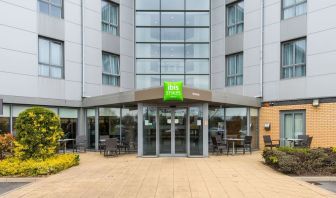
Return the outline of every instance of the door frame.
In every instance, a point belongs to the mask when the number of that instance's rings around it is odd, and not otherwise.
[[[157,135],[158,139],[157,143],[158,153],[157,153],[159,157],[184,157],[188,156],[188,145],[189,140],[188,139],[189,135],[188,124],[188,119],[189,115],[188,111],[188,107],[183,106],[179,107],[173,107],[175,108],[169,107],[162,107],[158,106],[157,109],[157,116],[158,120],[157,129]],[[161,136],[159,123],[160,117],[159,119],[160,114],[160,110],[162,110],[163,109],[169,109],[171,112],[171,153],[169,154],[161,154],[160,151],[161,142],[160,141],[160,134]],[[176,126],[175,120],[176,110],[185,110],[185,126],[186,140],[185,149],[186,147],[186,152],[177,154],[175,149],[176,143],[175,138],[176,130],[175,126]]]
[[[284,119],[286,114],[290,114],[292,115],[293,123],[293,131],[295,128],[295,114],[299,113],[303,114],[303,133],[306,134],[306,110],[304,109],[300,110],[286,110],[280,111],[280,139],[280,145],[282,146],[286,146],[286,143],[284,139],[285,137],[285,119]],[[294,132],[295,134],[295,131]]]

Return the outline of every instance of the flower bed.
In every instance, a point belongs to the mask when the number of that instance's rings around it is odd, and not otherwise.
[[[299,148],[279,147],[281,148],[271,150],[269,149],[265,149],[262,155],[267,165],[283,173],[292,175],[305,176],[336,176],[336,148],[321,148],[311,149]]]
[[[14,157],[5,159],[0,162],[0,176],[16,176],[21,177],[34,176],[38,176],[54,174],[71,167],[79,164],[79,155],[75,154],[66,154],[62,155],[56,155],[52,157],[48,158],[44,160],[33,159],[23,160],[23,161],[19,159]]]

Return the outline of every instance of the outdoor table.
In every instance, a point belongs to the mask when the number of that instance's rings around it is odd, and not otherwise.
[[[289,138],[285,138],[285,140],[289,142],[291,147],[294,147],[294,143],[299,141],[303,141],[303,139]]]
[[[223,139],[229,142],[231,141],[232,143],[232,155],[234,155],[235,146],[235,142],[238,141],[244,141],[244,139],[240,138],[225,138]]]
[[[66,148],[67,142],[72,141],[73,143],[73,152],[74,154],[74,149],[75,139],[60,139],[59,142],[62,143],[63,143],[64,147],[63,153],[65,154],[66,150]]]

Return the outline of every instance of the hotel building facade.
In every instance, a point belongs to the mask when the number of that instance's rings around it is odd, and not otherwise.
[[[0,0],[0,97],[3,101],[3,111],[0,115],[0,133],[10,132],[15,135],[15,118],[25,109],[32,106],[45,106],[61,116],[61,124],[67,138],[86,137],[89,149],[97,150],[100,138],[108,136],[130,143],[140,156],[208,156],[211,145],[210,137],[215,134],[221,134],[226,137],[243,137],[250,134],[253,138],[253,149],[263,148],[262,135],[270,135],[274,139],[281,139],[282,146],[289,144],[283,139],[296,137],[301,134],[313,136],[312,147],[327,147],[336,145],[336,39],[336,21],[331,20],[336,14],[336,2],[332,0],[316,1],[312,0],[169,0]],[[183,101],[164,101],[164,82],[183,82]]]

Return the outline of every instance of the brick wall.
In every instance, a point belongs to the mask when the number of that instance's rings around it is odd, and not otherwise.
[[[260,117],[259,122],[260,130],[260,148],[264,148],[263,139],[263,135],[271,135],[272,139],[280,139],[280,111],[285,110],[306,110],[306,134],[313,136],[312,147],[327,147],[336,146],[336,103],[321,103],[319,107],[313,107],[312,104],[292,105],[282,106],[278,106],[262,107],[260,110]],[[264,126],[265,123],[271,123],[271,131],[265,131]]]

